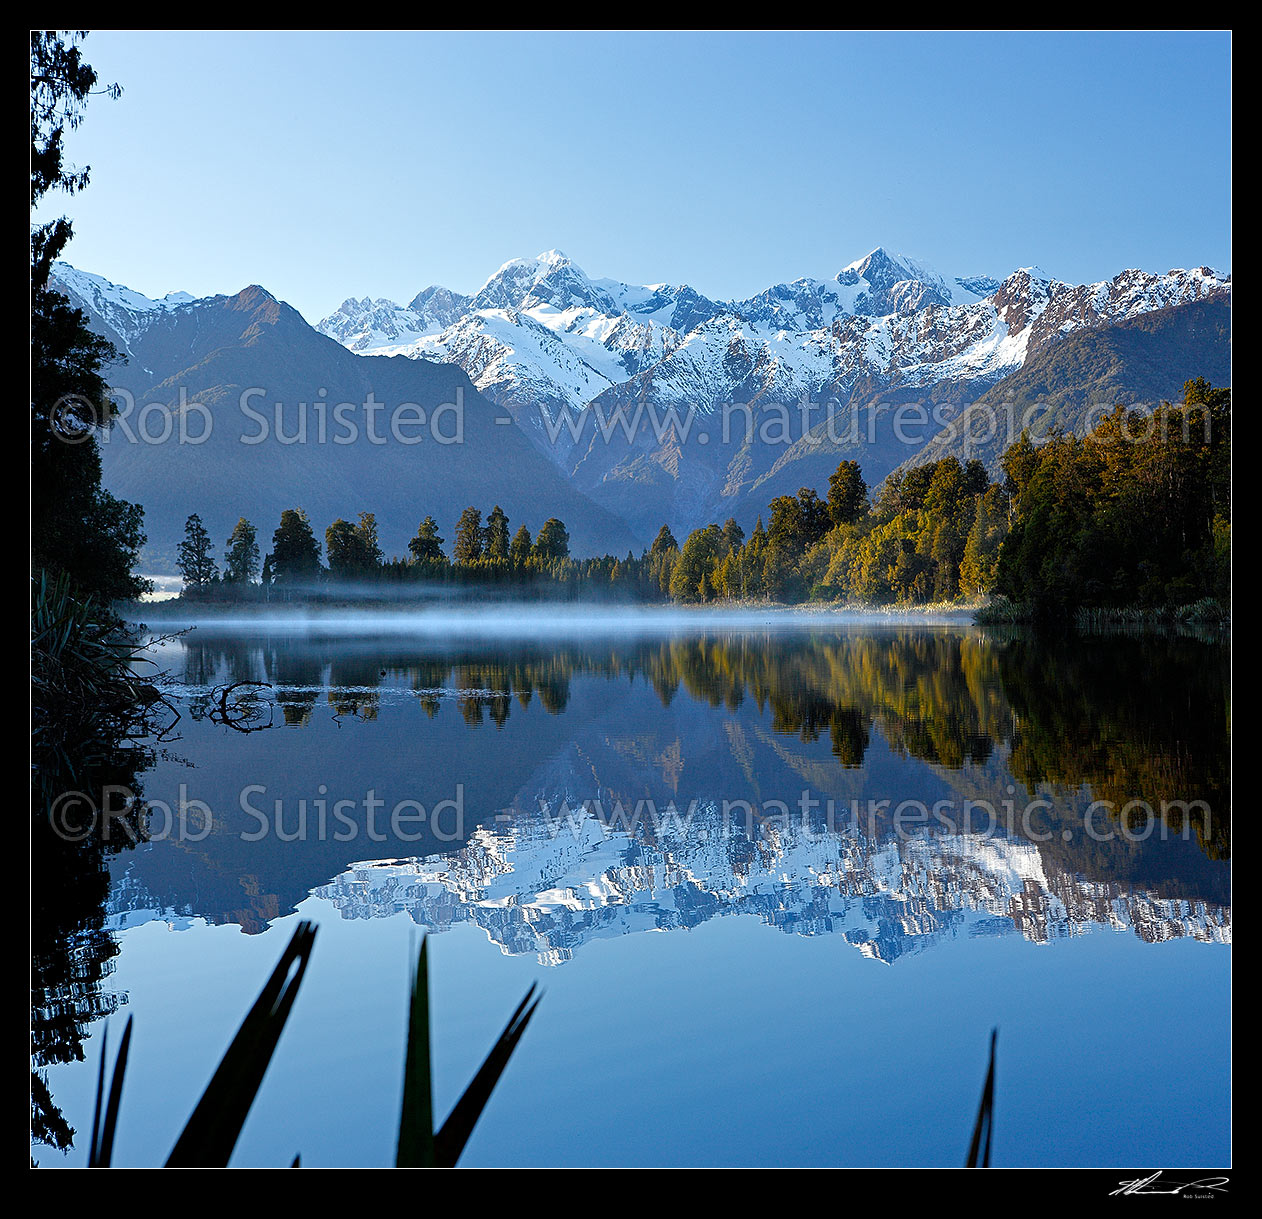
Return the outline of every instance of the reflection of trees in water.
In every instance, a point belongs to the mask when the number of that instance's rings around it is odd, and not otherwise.
[[[1230,858],[1230,655],[1227,647],[1195,638],[1166,635],[1098,635],[1046,644],[1019,634],[997,651],[1001,680],[1016,717],[1009,763],[1015,776],[1028,786],[1043,781],[1069,790],[1087,784],[1094,799],[1111,803],[1120,818],[1123,807],[1138,796],[1163,817],[1170,831],[1183,832],[1185,802],[1200,800],[1208,804],[1212,816],[1189,818],[1204,851],[1213,859]],[[1126,828],[1140,830],[1148,813],[1132,809]]]
[[[422,655],[397,648],[334,658],[328,662],[310,646],[270,641],[264,646],[206,644],[192,665],[200,672],[260,674],[278,686],[286,723],[302,726],[309,718],[316,696],[302,689],[327,681],[337,714],[376,715],[378,686],[386,680],[412,688],[430,718],[451,698],[466,725],[507,727],[515,704],[524,709],[536,701],[547,715],[565,711],[576,675],[644,680],[667,708],[682,689],[693,701],[734,712],[748,699],[770,715],[773,731],[811,742],[827,737],[834,757],[846,768],[863,765],[875,726],[893,753],[956,771],[985,764],[999,746],[1011,753],[1011,773],[1031,792],[1041,784],[1068,793],[1087,787],[1096,799],[1123,804],[1137,796],[1152,803],[1205,800],[1214,813],[1210,825],[1196,824],[1203,847],[1214,858],[1229,855],[1228,771],[1228,652],[1217,642],[1175,634],[1084,636],[1051,641],[1022,632],[935,632],[908,628],[892,632],[764,637],[738,634],[515,648],[449,647]],[[1179,804],[1171,803],[1166,816],[1171,830],[1181,830]]]
[[[105,926],[105,905],[109,890],[108,859],[140,839],[144,830],[137,774],[150,761],[147,752],[119,747],[87,758],[37,759],[41,775],[32,809],[31,1014],[32,1098],[31,1132],[33,1141],[64,1151],[72,1147],[76,1131],[66,1122],[48,1088],[47,1069],[54,1065],[83,1060],[88,1025],[118,1009],[120,996],[101,990],[119,946]],[[109,836],[102,835],[85,806],[66,799],[66,793],[84,792],[100,806],[106,788],[124,788],[135,794],[137,800],[109,822]],[[81,842],[55,831],[55,823],[76,834],[85,831]],[[109,802],[110,810],[124,808],[120,796]],[[66,825],[65,813],[74,812],[72,825]]]

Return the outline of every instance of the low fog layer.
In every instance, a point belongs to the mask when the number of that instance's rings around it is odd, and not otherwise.
[[[221,612],[184,608],[169,616],[158,611],[143,614],[144,622],[156,631],[192,627],[212,631],[300,633],[353,637],[376,635],[550,639],[605,635],[694,633],[718,630],[740,631],[797,630],[845,626],[961,624],[971,621],[971,611],[914,612],[763,607],[759,608],[654,607],[500,602],[489,605],[433,605],[404,609],[328,607],[260,607],[254,611],[235,607]]]

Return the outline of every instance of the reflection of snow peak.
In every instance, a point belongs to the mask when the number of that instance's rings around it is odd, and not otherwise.
[[[465,846],[444,855],[357,864],[315,891],[348,918],[380,918],[404,911],[432,932],[466,920],[481,927],[507,954],[535,953],[544,964],[560,964],[585,941],[643,931],[692,927],[721,914],[753,914],[772,926],[797,934],[840,933],[864,955],[889,962],[943,937],[1000,935],[1016,930],[1035,943],[1082,933],[1094,926],[1132,930],[1147,942],[1189,937],[1206,942],[1230,943],[1230,911],[1201,901],[1172,900],[1051,871],[1035,844],[1003,837],[921,835],[872,843],[861,835],[821,834],[792,824],[751,839],[725,831],[714,808],[712,828],[701,808],[684,838],[660,832],[652,841],[607,829],[594,815],[557,822],[542,816],[476,832]]]

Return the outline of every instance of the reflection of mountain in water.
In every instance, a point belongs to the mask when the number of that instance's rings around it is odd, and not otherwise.
[[[173,803],[183,785],[215,811],[213,832],[201,840],[142,848],[116,869],[110,909],[117,926],[152,917],[201,917],[259,932],[314,892],[333,898],[349,916],[405,909],[427,927],[471,919],[509,951],[562,955],[588,938],[643,928],[689,927],[721,913],[746,912],[798,933],[838,932],[886,961],[935,938],[1016,929],[1037,942],[1098,925],[1133,927],[1141,938],[1226,940],[1230,906],[1229,653],[1212,640],[1167,636],[1036,639],[1021,632],[907,629],[619,639],[555,645],[297,638],[214,638],[182,649],[190,767],[151,778],[152,791]],[[983,841],[961,823],[906,842],[885,815],[851,828],[766,821],[727,836],[697,832],[720,800],[793,803],[805,791],[825,801],[988,803],[1047,798],[1040,824]],[[244,784],[257,784],[288,810],[317,796],[436,802],[461,789],[466,817],[460,841],[422,838],[242,837],[257,826],[237,805]],[[271,682],[281,728],[244,738],[214,729],[197,700],[227,678]],[[645,798],[700,810],[690,832],[580,819],[579,836],[552,833],[541,808],[635,805]],[[1087,806],[1096,799],[1122,810],[1136,796],[1159,810],[1150,838],[1117,832],[1144,826],[1130,815],[1101,818],[1107,841],[1083,833]],[[1204,804],[1204,817],[1179,812],[1189,800]]]
[[[696,808],[685,832],[672,835],[659,826],[651,839],[610,829],[594,814],[557,817],[543,813],[507,828],[483,828],[455,852],[408,860],[377,860],[356,865],[314,892],[333,903],[346,918],[377,918],[402,912],[435,933],[465,920],[480,926],[508,954],[536,953],[544,964],[562,963],[587,941],[649,930],[689,929],[717,916],[748,913],[785,932],[805,935],[840,934],[866,956],[890,962],[944,938],[1019,933],[1035,943],[1080,934],[1095,926],[1128,929],[1149,943],[1188,936],[1204,942],[1230,943],[1230,909],[1199,900],[1163,899],[1150,892],[1081,879],[1049,866],[1035,844],[1000,836],[933,834],[878,840],[788,822],[753,837],[733,836],[718,807]]]

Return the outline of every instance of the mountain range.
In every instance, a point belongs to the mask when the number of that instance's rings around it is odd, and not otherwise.
[[[622,551],[645,544],[665,520],[678,533],[732,515],[748,528],[773,496],[822,487],[840,459],[856,458],[871,486],[902,465],[949,454],[981,457],[991,468],[1023,423],[1082,430],[1093,406],[1172,399],[1190,376],[1230,383],[1230,276],[1202,267],[1157,274],[1130,269],[1100,283],[1071,285],[1029,266],[1003,278],[943,276],[919,261],[878,248],[831,276],[782,282],[740,302],[711,299],[687,285],[633,285],[589,276],[559,250],[503,264],[472,296],[430,285],[404,305],[380,298],[350,298],[314,326],[256,285],[232,297],[193,298],[180,292],[155,300],[61,263],[53,279],[126,358],[111,379],[141,402],[199,402],[216,414],[216,442],[153,460],[154,445],[106,445],[107,481],[116,492],[145,504],[154,561],[170,550],[189,510],[228,527],[243,513],[268,526],[281,507],[304,505],[319,530],[334,516],[376,510],[388,549],[401,550],[420,517],[432,511],[446,534],[464,505],[502,506],[534,530],[550,515],[565,519],[578,550]],[[247,387],[261,387],[268,403],[360,402],[371,387],[379,400],[435,406],[463,395],[469,424],[462,445],[339,444],[339,454],[305,452],[329,446],[265,442],[242,454],[241,429],[218,425]]]

